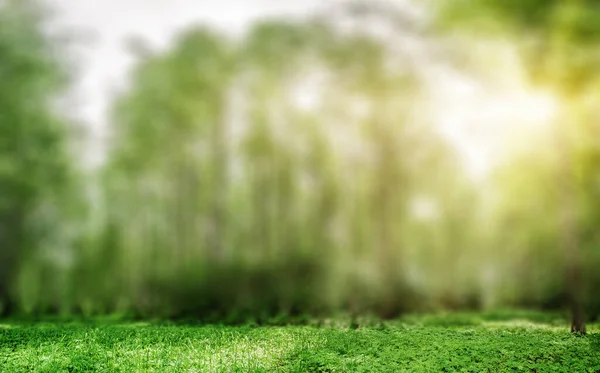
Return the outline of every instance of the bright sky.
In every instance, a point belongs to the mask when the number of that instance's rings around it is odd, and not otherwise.
[[[124,47],[124,41],[131,36],[139,36],[156,46],[165,46],[179,30],[195,22],[208,23],[230,33],[241,33],[254,19],[278,15],[303,16],[326,4],[339,0],[103,0],[44,0],[58,11],[58,20],[63,26],[93,34],[93,40],[82,46],[80,65],[82,69],[77,97],[80,114],[100,139],[111,92],[122,86],[131,62]],[[444,134],[457,146],[474,178],[484,175],[493,163],[503,138],[510,136],[524,123],[544,123],[552,115],[553,105],[551,98],[532,91],[523,85],[514,67],[510,71],[510,63],[509,69],[498,74],[512,74],[514,79],[502,89],[493,92],[483,85],[442,69],[432,69],[430,75],[435,94],[437,120]]]

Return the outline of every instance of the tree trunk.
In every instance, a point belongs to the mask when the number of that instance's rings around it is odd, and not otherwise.
[[[2,267],[0,269],[0,317],[4,317],[9,315],[12,311],[12,302],[9,293],[9,287],[10,289],[7,273],[6,274],[7,269]]]
[[[583,300],[581,274],[581,260],[580,247],[577,239],[575,227],[567,212],[563,226],[563,238],[566,262],[565,279],[565,283],[568,294],[569,305],[571,310],[571,332],[576,333],[586,334]]]
[[[0,215],[0,317],[6,316],[12,313],[16,310],[16,301],[12,293],[15,283],[14,283],[21,260],[25,249],[22,237],[22,223],[23,219],[20,210],[16,209],[14,211]]]
[[[10,283],[10,278],[9,273],[11,264],[9,248],[7,246],[3,246],[7,243],[2,241],[0,237],[0,306],[0,317],[7,316],[10,312],[10,299],[9,295]]]
[[[581,301],[572,302],[572,307],[571,332],[576,333],[586,334],[586,330],[584,314],[582,304],[581,306]]]
[[[568,121],[562,125],[558,135],[564,135],[558,139],[561,159],[559,178],[562,219],[560,228],[561,232],[565,264],[564,280],[571,312],[571,332],[584,334],[586,333],[583,303],[582,283],[581,274],[581,261],[580,244],[578,235],[576,213],[577,202],[574,198],[574,194],[576,190],[574,176],[571,171],[573,164],[573,151],[568,131],[569,125]]]
[[[212,124],[210,148],[211,153],[212,191],[210,214],[210,231],[208,236],[209,254],[212,260],[218,262],[224,259],[225,255],[227,209],[228,177],[228,149],[227,136],[229,116],[229,104],[231,92],[224,91],[215,103],[215,123]]]

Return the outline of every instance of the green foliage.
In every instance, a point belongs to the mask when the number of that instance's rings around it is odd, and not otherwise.
[[[0,9],[0,115],[0,313],[14,309],[24,293],[36,292],[23,277],[30,270],[47,281],[53,265],[39,255],[43,248],[48,252],[67,249],[68,243],[63,235],[68,208],[61,205],[71,191],[73,174],[67,150],[68,132],[66,121],[56,114],[54,100],[64,87],[64,73],[60,62],[56,57],[55,43],[47,38],[42,30],[44,20],[39,16],[37,3],[28,1],[16,2],[11,1]],[[47,297],[35,295],[44,307],[57,307],[63,294],[53,291],[48,281]]]
[[[492,36],[509,37],[514,44],[520,46],[523,59],[532,80],[541,85],[553,85],[561,94],[577,95],[589,87],[590,78],[597,75],[598,56],[594,51],[600,41],[600,5],[594,0],[579,1],[541,0],[457,0],[440,3],[439,24],[445,29],[464,29]]]
[[[595,0],[573,1],[551,0],[454,0],[442,5],[444,10],[443,17],[451,21],[465,22],[465,25],[474,21],[479,27],[483,23],[477,23],[477,19],[495,23],[499,25],[503,24],[509,27],[515,27],[522,32],[532,32],[536,34],[550,34],[560,20],[568,19],[573,28],[573,36],[580,42],[593,42],[600,37],[600,27],[596,21],[600,15],[600,7]]]
[[[515,46],[530,81],[551,91],[560,99],[557,118],[524,152],[509,155],[509,160],[500,170],[492,186],[500,200],[496,207],[496,234],[501,260],[516,260],[522,263],[521,269],[516,270],[515,282],[522,284],[515,293],[516,298],[546,305],[564,302],[568,292],[574,300],[576,290],[563,281],[541,280],[554,272],[571,272],[570,278],[583,278],[576,287],[582,291],[585,299],[596,299],[597,291],[590,285],[596,281],[588,267],[598,267],[594,252],[597,247],[597,237],[587,227],[598,226],[597,215],[590,210],[596,210],[597,170],[600,165],[598,161],[598,128],[590,102],[597,102],[598,60],[597,48],[600,42],[600,7],[597,1],[542,1],[536,0],[516,1],[497,1],[493,0],[467,1],[458,0],[441,3],[440,24],[448,30],[458,30],[463,37],[472,38],[473,34],[465,34],[464,30],[480,30],[488,38],[503,38]],[[572,213],[574,221],[571,228],[565,217]]]
[[[13,372],[31,371],[40,372],[101,370],[115,372],[155,371],[160,372],[183,371],[282,372],[395,372],[400,371],[423,372],[439,371],[550,372],[591,372],[599,370],[600,353],[597,335],[578,337],[540,321],[527,321],[527,315],[506,314],[502,322],[491,314],[447,316],[467,320],[474,318],[471,323],[450,324],[432,323],[434,316],[428,316],[429,321],[419,318],[404,320],[379,326],[360,325],[355,331],[344,327],[328,327],[294,326],[276,327],[196,325],[153,323],[127,323],[108,321],[42,323],[10,322],[0,325],[0,360],[4,369]],[[529,314],[535,319],[546,316]]]
[[[396,47],[395,40],[421,40],[418,28],[404,25],[402,12],[386,7],[357,6],[357,14],[289,21],[262,21],[239,40],[229,39],[204,26],[185,30],[167,51],[141,53],[127,90],[115,99],[110,120],[107,160],[90,184],[95,213],[78,226],[70,224],[82,215],[83,180],[76,180],[67,150],[72,131],[53,109],[52,102],[61,92],[64,76],[52,42],[43,37],[33,3],[10,2],[0,12],[0,81],[0,129],[0,303],[24,314],[59,312],[89,315],[124,313],[142,317],[189,318],[235,323],[275,321],[348,311],[355,327],[362,313],[389,319],[412,309],[474,309],[498,304],[554,308],[565,306],[566,289],[557,275],[564,269],[560,230],[561,191],[556,182],[572,176],[576,232],[584,252],[590,316],[598,315],[596,264],[599,260],[598,151],[596,52],[598,7],[591,2],[525,1],[446,1],[441,17],[448,25],[493,31],[464,37],[506,37],[518,50],[533,79],[559,96],[561,121],[569,124],[564,144],[573,152],[565,171],[553,146],[554,128],[523,153],[513,153],[488,184],[477,185],[468,180],[455,150],[432,126],[422,71],[413,67]],[[362,358],[342,362],[338,354],[358,353],[342,339],[325,349],[327,357],[301,350],[296,357],[306,365],[285,369],[362,369]],[[482,326],[477,316],[451,319],[423,318],[425,326]],[[414,369],[462,369],[464,362],[439,362]],[[374,22],[386,27],[393,23],[388,37],[372,36]],[[353,32],[339,27],[345,17],[358,27]]]
[[[419,110],[411,105],[421,85],[415,73],[391,67],[392,49],[363,30],[347,35],[336,27],[333,20],[311,19],[297,22],[269,21],[259,23],[239,42],[230,41],[206,29],[187,29],[169,51],[147,57],[135,68],[131,87],[116,101],[111,130],[113,136],[102,180],[106,217],[80,263],[80,274],[95,263],[104,263],[100,270],[89,268],[90,285],[100,272],[118,283],[112,301],[92,289],[74,302],[93,313],[122,308],[147,315],[194,316],[241,314],[264,318],[284,314],[315,314],[349,307],[359,310],[375,309],[382,315],[393,316],[410,307],[414,297],[402,270],[406,242],[401,232],[412,219],[409,202],[421,187],[436,193],[434,185],[443,179],[449,187],[457,182],[451,151],[427,123],[409,119]],[[325,80],[317,86],[317,106],[304,108],[297,104],[295,91],[314,76]],[[347,110],[359,101],[367,107],[364,117],[350,115]],[[349,136],[356,145],[340,147],[336,138]],[[418,171],[425,168],[434,170],[436,179]],[[374,274],[356,274],[367,265]]]

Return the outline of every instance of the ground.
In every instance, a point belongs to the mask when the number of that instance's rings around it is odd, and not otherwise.
[[[5,372],[74,372],[85,371],[108,372],[409,372],[441,372],[445,371],[484,372],[600,372],[600,324],[591,324],[588,336],[573,336],[566,321],[552,315],[521,312],[508,314],[465,314],[410,316],[391,322],[364,321],[357,329],[349,328],[343,320],[329,321],[317,325],[297,326],[228,326],[157,322],[129,322],[104,320],[82,321],[0,321],[0,371]]]

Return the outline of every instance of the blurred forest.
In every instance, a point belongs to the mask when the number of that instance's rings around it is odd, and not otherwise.
[[[237,40],[202,25],[183,30],[168,50],[135,47],[137,62],[125,89],[113,99],[103,165],[89,172],[80,162],[82,124],[72,120],[60,102],[72,82],[62,44],[47,34],[43,7],[30,0],[0,2],[0,314],[125,314],[146,317],[188,317],[220,320],[267,319],[279,316],[351,314],[372,314],[387,318],[406,312],[442,309],[488,309],[500,307],[571,308],[576,324],[600,315],[600,229],[600,18],[597,1],[521,0],[460,0],[428,2],[426,16],[418,16],[390,2],[348,2],[308,18],[261,20]],[[530,84],[547,90],[559,98],[553,122],[519,140],[487,178],[477,181],[470,178],[454,146],[437,130],[429,98],[433,89],[423,62],[402,40],[416,41],[438,66],[485,79],[498,73],[468,47],[475,42],[505,41],[516,51]]]

